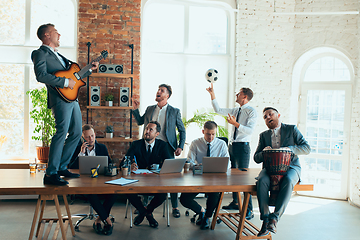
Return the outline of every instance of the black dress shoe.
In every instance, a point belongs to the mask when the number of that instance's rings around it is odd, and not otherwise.
[[[226,206],[223,206],[222,209],[229,210],[239,210],[239,207],[237,203],[236,205],[236,203],[232,201],[231,203],[230,201],[230,204]]]
[[[58,174],[54,174],[50,175],[49,176],[45,174],[44,176],[43,183],[46,184],[61,186],[69,184],[68,183],[68,182],[61,178],[60,178]]]
[[[267,230],[268,224],[269,223],[268,219],[265,219],[262,224],[262,225],[261,229],[257,235],[258,237],[265,236],[269,234],[269,231]]]
[[[180,217],[180,211],[177,209],[173,209],[172,213],[173,217],[178,218]]]
[[[210,225],[210,219],[208,217],[204,217],[201,223],[200,228],[200,229],[205,230],[205,229],[209,229]]]
[[[58,171],[58,175],[61,176],[63,176],[69,178],[79,178],[80,176],[80,174],[72,173],[67,169],[65,170]]]
[[[254,218],[254,216],[253,211],[247,211],[246,218],[245,216],[246,220],[252,220],[250,219]]]
[[[204,218],[205,213],[203,212],[202,212],[198,215],[198,219],[196,221],[196,225],[201,225],[202,221]]]
[[[277,220],[275,219],[270,219],[268,224],[267,226],[267,230],[271,231],[271,232],[276,234],[277,230],[276,228],[277,222]]]
[[[134,219],[134,225],[137,225],[141,224],[144,219],[145,215],[145,213],[141,214],[141,213],[137,215]]]
[[[107,224],[105,224],[102,232],[104,235],[111,235],[113,230],[113,225]]]
[[[147,215],[146,213],[146,217],[148,221],[150,226],[153,228],[157,228],[159,224],[158,223],[154,218],[152,213],[148,213]]]
[[[103,229],[102,228],[101,223],[95,223],[94,221],[93,226],[93,227],[96,233],[98,234],[102,234]]]

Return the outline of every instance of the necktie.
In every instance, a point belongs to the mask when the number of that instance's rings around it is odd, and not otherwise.
[[[241,109],[240,107],[236,118],[236,122],[239,122],[240,115],[241,111]],[[234,141],[236,138],[238,128],[235,127],[234,133],[233,136]]]
[[[151,153],[151,145],[148,145],[147,154],[147,160],[149,160]]]
[[[210,157],[210,143],[208,143],[207,146],[207,155],[205,156]]]

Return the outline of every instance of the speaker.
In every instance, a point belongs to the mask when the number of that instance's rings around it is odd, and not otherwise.
[[[110,73],[123,74],[123,65],[109,64],[100,64],[99,67],[99,73]]]
[[[123,107],[128,107],[129,105],[129,87],[120,87],[120,106]]]
[[[100,94],[100,87],[98,86],[91,86],[90,93],[90,106],[100,106],[100,99],[101,101]]]

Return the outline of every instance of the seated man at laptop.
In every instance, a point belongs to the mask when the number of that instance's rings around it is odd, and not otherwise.
[[[208,121],[204,124],[204,128],[202,132],[205,136],[192,141],[188,154],[188,160],[192,166],[196,163],[201,165],[203,157],[229,157],[228,148],[225,141],[219,139],[215,137],[217,130],[217,124],[213,121]],[[210,219],[218,203],[220,193],[207,193],[206,210],[194,200],[198,193],[182,193],[180,197],[180,201],[183,206],[192,210],[198,215],[198,218],[195,225],[200,225],[200,229],[208,229],[210,225]]]
[[[70,169],[79,169],[79,163],[78,156],[108,156],[108,163],[112,163],[106,146],[96,141],[96,135],[93,126],[88,124],[82,125],[82,136],[83,140],[79,142],[79,143],[75,151],[69,166]],[[100,195],[94,194],[90,194],[88,197],[90,203],[93,208],[98,214],[98,216],[95,221],[93,225],[94,230],[99,234],[109,235],[112,233],[113,225],[109,217],[111,209],[115,202],[117,196],[113,194],[104,194]],[[100,199],[104,199],[104,202],[102,204]],[[103,228],[101,222],[105,223]]]
[[[167,144],[163,141],[155,138],[160,134],[161,128],[159,123],[155,121],[150,121],[147,125],[144,131],[143,139],[138,140],[133,142],[131,146],[126,155],[131,157],[136,156],[136,162],[132,163],[131,168],[132,172],[138,169],[150,169],[151,164],[158,164],[161,166],[165,159],[171,158],[171,156],[167,149]],[[157,194],[150,194],[154,196],[154,197],[147,206],[146,209],[141,201],[140,197],[136,194],[128,194],[127,196],[131,204],[138,210],[139,214],[135,217],[134,221],[134,225],[138,225],[142,223],[144,217],[146,217],[151,227],[155,228],[158,226],[158,222],[154,218],[152,212],[166,200],[166,193],[159,193]]]

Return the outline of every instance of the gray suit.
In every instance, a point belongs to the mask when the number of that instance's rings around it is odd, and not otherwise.
[[[61,77],[57,77],[53,75],[56,71],[69,69],[70,61],[61,55],[66,65],[65,68],[61,62],[53,52],[47,46],[42,46],[38,49],[33,51],[31,57],[34,64],[34,69],[37,81],[46,84],[48,97],[48,108],[52,110],[55,119],[56,127],[56,132],[52,139],[50,147],[48,167],[45,174],[50,175],[57,174],[58,171],[65,170],[76,148],[82,133],[81,124],[82,126],[82,120],[80,108],[78,102],[76,101],[69,103],[61,98],[53,87],[64,88],[65,78]]]
[[[167,106],[165,121],[166,125],[160,127],[165,128],[166,132],[166,137],[169,144],[173,150],[173,153],[178,147],[183,149],[185,144],[186,134],[185,128],[181,118],[181,114],[179,109],[175,108],[170,105]],[[146,126],[151,121],[153,113],[157,105],[148,106],[143,116],[140,116],[140,113],[138,109],[134,110],[133,114],[138,124],[138,125],[142,125]],[[179,144],[177,143],[176,129],[177,127],[179,134],[180,132],[180,137]]]
[[[282,215],[290,199],[294,187],[300,179],[301,171],[300,161],[297,155],[305,155],[311,152],[310,146],[295,125],[281,124],[280,132],[281,136],[280,147],[289,147],[294,154],[294,156],[290,164],[290,168],[282,180],[280,186],[280,191],[276,201],[274,213],[270,214],[268,205],[269,197],[268,193],[270,184],[270,179],[265,169],[260,172],[257,183],[257,194],[260,212],[260,219],[263,220],[266,218],[273,218],[278,221]],[[263,163],[263,155],[262,150],[268,146],[272,147],[271,138],[271,130],[267,130],[260,134],[259,142],[254,157],[255,163]]]

